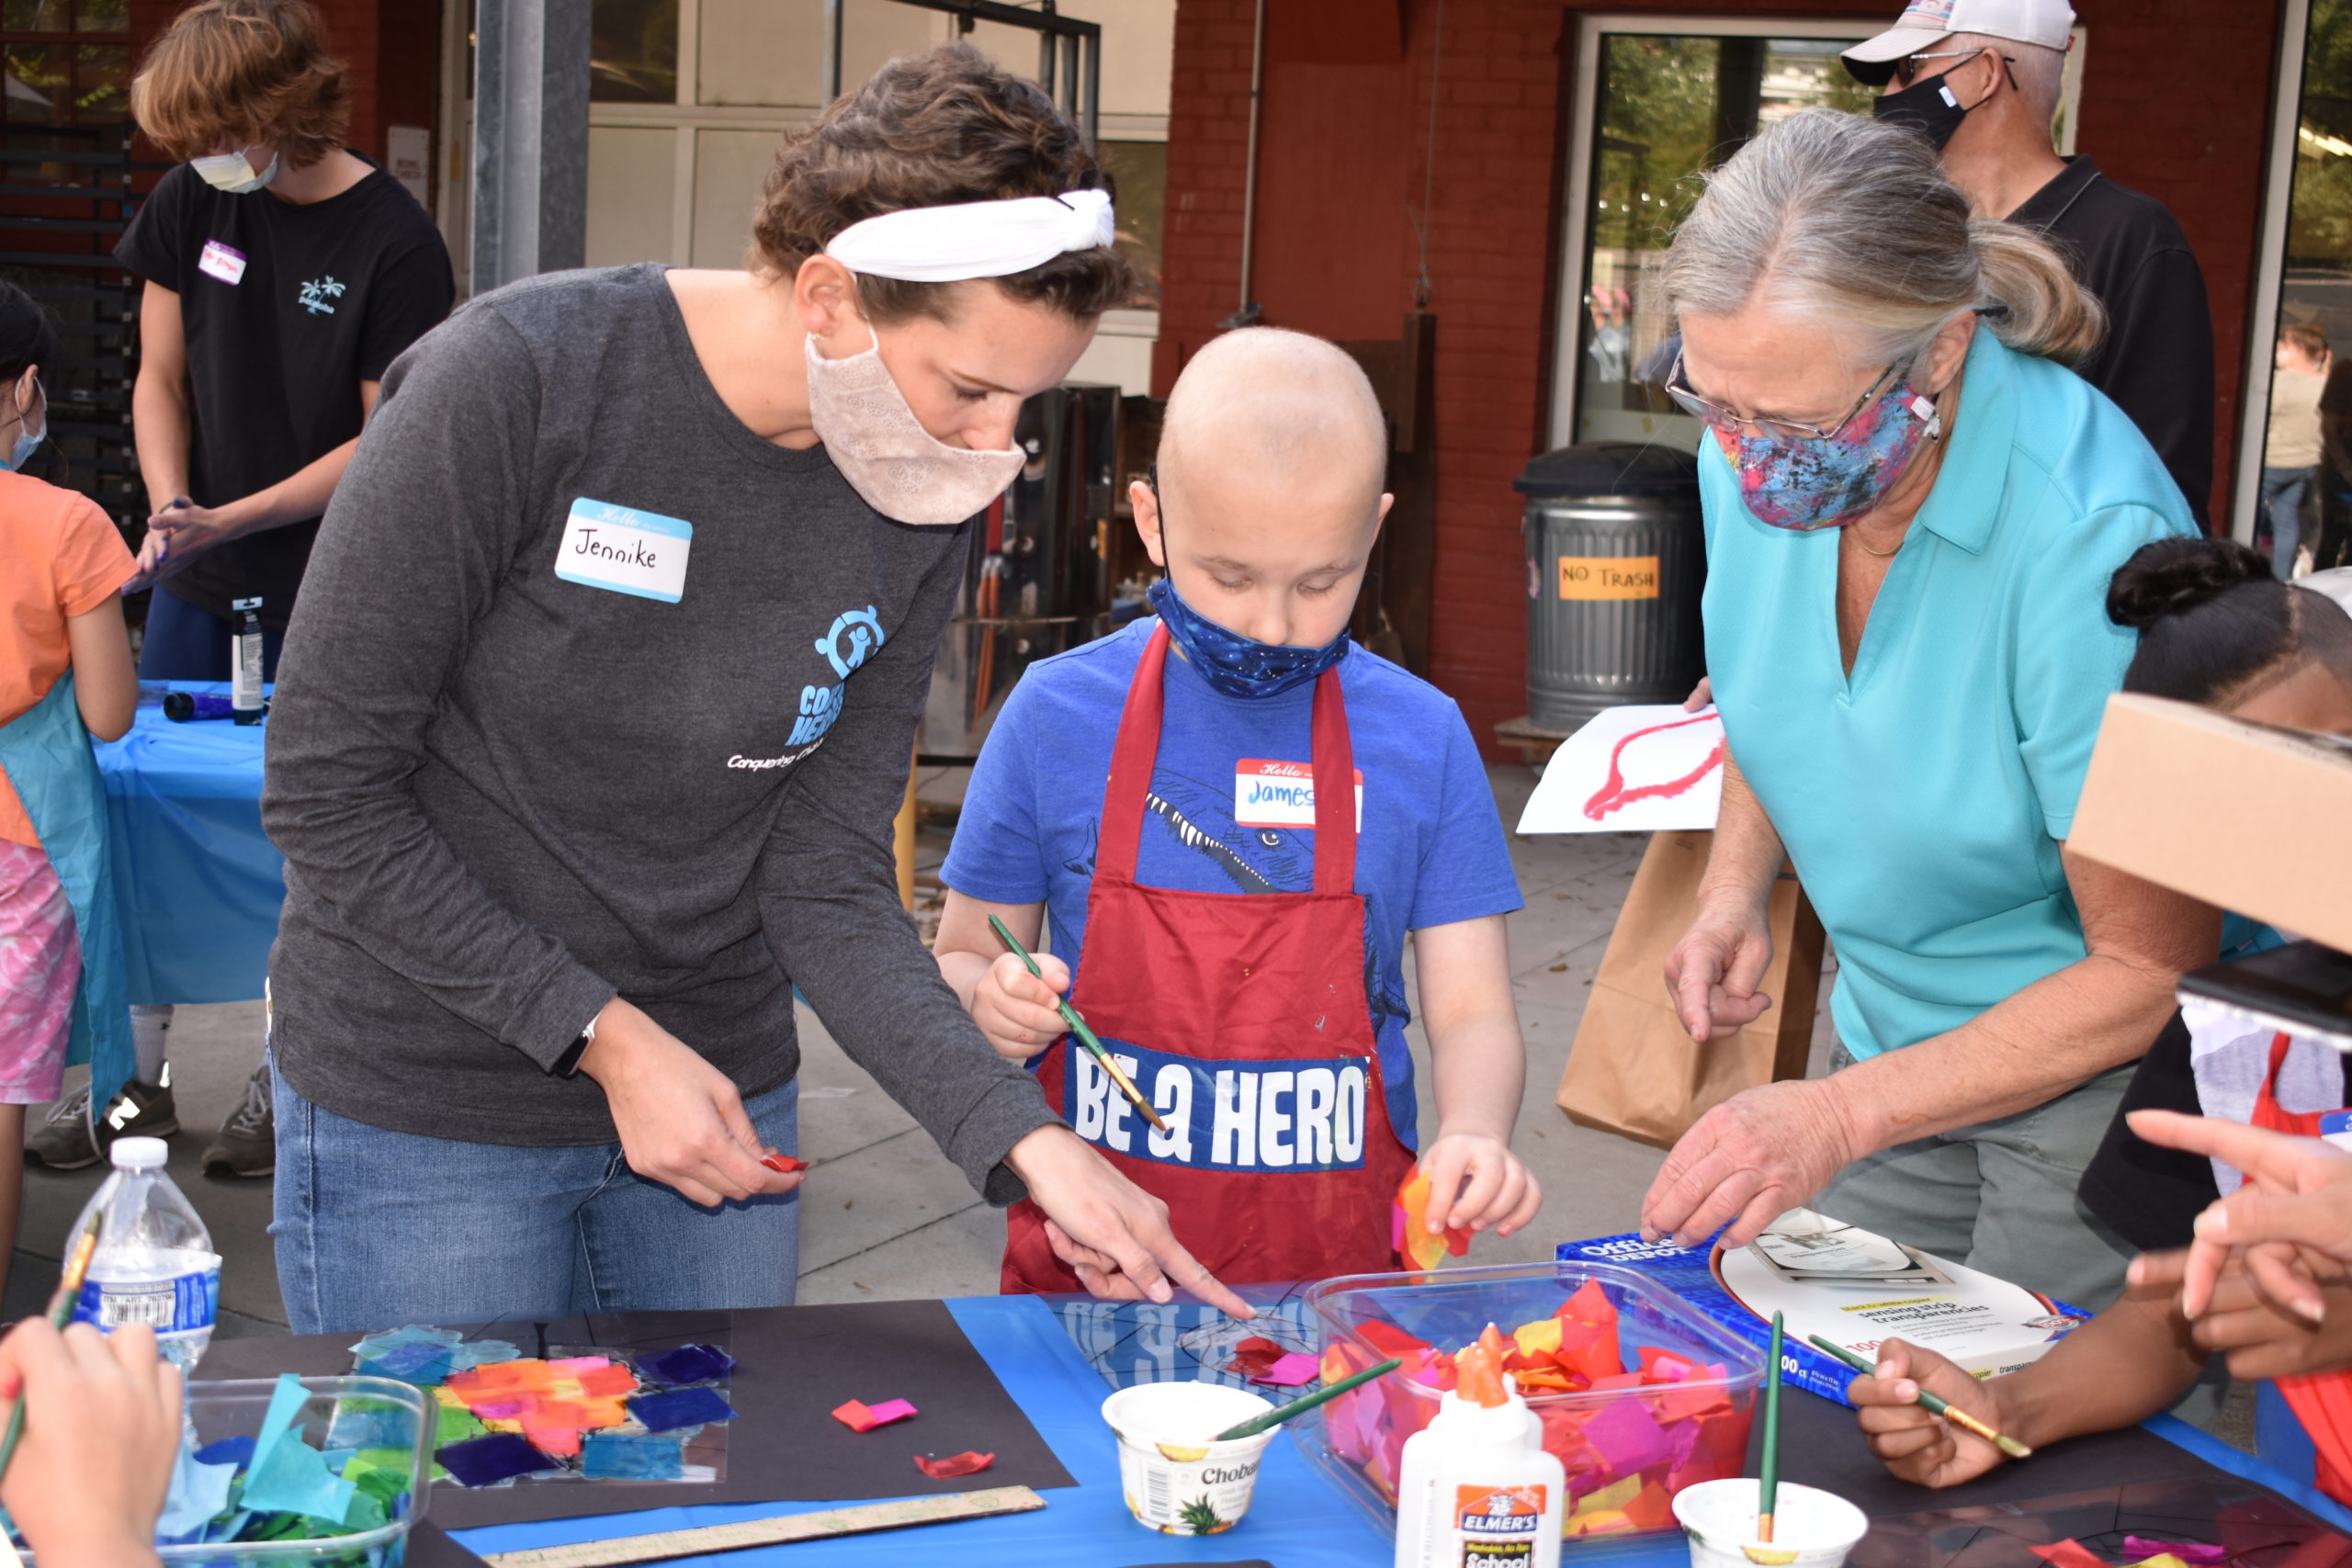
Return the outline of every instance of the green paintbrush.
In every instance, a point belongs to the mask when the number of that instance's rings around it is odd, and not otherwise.
[[[1211,1440],[1220,1442],[1252,1437],[1281,1424],[1296,1416],[1398,1368],[1402,1359],[1391,1358],[1302,1397],[1224,1429]]]
[[[2033,1449],[2000,1432],[1984,1421],[1920,1387],[1916,1404],[1992,1443],[2009,1458],[2019,1460],[2030,1457]],[[1816,1335],[1808,1337],[1814,1346],[1865,1375],[1875,1375],[1875,1367],[1847,1349]]]
[[[72,1322],[99,1235],[101,1213],[95,1212],[71,1247],[56,1293],[52,1297],[49,1315],[53,1326],[62,1331]],[[26,1401],[21,1390],[0,1441],[0,1477],[4,1475],[20,1441],[25,1422]]]
[[[1089,1051],[1120,1089],[1156,1129],[1164,1134],[1172,1131],[1109,1054],[1079,1013],[1062,998],[1055,999],[1061,1017],[1078,1041]],[[998,936],[1010,951],[1018,955],[1033,976],[1043,978],[1041,971],[1034,957],[996,915],[991,914],[988,920]]]
[[[1774,1540],[1775,1515],[1778,1490],[1780,1416],[1784,1333],[1782,1314],[1776,1311],[1772,1317],[1765,1389],[1765,1427],[1759,1463],[1759,1495],[1757,1540],[1767,1544]]]

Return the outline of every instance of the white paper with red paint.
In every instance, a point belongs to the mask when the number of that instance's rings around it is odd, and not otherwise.
[[[1713,706],[1691,715],[1678,705],[1643,705],[1605,709],[1555,750],[1517,826],[1518,833],[1634,832],[1713,829],[1719,813],[1723,780],[1724,728]]]

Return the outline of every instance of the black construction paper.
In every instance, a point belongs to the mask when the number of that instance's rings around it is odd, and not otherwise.
[[[2112,1432],[2086,1436],[2037,1450],[2031,1459],[2004,1464],[1973,1482],[1938,1491],[1894,1478],[1870,1451],[1851,1409],[1793,1387],[1783,1387],[1781,1398],[1781,1477],[1844,1496],[1872,1517],[1976,1506],[2026,1502],[2132,1483],[2219,1479],[2271,1495],[2251,1483],[2239,1482],[2188,1450],[2136,1426]],[[1746,1473],[1755,1474],[1763,1428],[1759,1398]]]
[[[961,1493],[1014,1484],[1046,1489],[1077,1484],[938,1301],[909,1301],[723,1312],[601,1314],[551,1322],[505,1322],[467,1329],[468,1338],[506,1339],[531,1358],[556,1347],[621,1347],[695,1342],[721,1345],[737,1361],[727,1392],[740,1414],[729,1426],[725,1476],[716,1483],[574,1483],[473,1491],[439,1483],[431,1493],[430,1517],[446,1529],[708,1504],[835,1501]],[[357,1334],[215,1340],[197,1371],[199,1380],[346,1374]],[[919,1416],[860,1436],[828,1414],[850,1398],[877,1402],[899,1396],[918,1405]],[[969,1450],[996,1453],[993,1468],[968,1477],[931,1478],[911,1465],[910,1454]]]
[[[2256,1484],[2215,1470],[2206,1478],[2123,1485],[2015,1503],[1945,1508],[1873,1518],[1871,1532],[1849,1557],[1852,1568],[2047,1568],[2030,1549],[2071,1538],[2110,1562],[2125,1555],[2128,1537],[2222,1546],[2233,1568],[2339,1568],[2352,1559],[2352,1541],[2310,1514]]]
[[[484,1561],[428,1520],[413,1524],[408,1533],[402,1568],[486,1568]]]

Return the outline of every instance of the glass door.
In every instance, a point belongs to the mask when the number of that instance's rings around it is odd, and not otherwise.
[[[1566,271],[1555,365],[1553,445],[1607,440],[1657,442],[1695,451],[1702,426],[1674,410],[1658,389],[1673,352],[1674,328],[1658,274],[1674,230],[1701,191],[1700,175],[1726,158],[1762,127],[1804,107],[1821,106],[1867,112],[1874,92],[1849,76],[1836,56],[1873,29],[1852,23],[1692,21],[1669,33],[1657,30],[1659,18],[1594,17],[1584,21],[1579,45],[1576,130],[1572,141]]]

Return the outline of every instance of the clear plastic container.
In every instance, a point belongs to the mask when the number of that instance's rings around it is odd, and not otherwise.
[[[144,1324],[155,1331],[162,1352],[186,1374],[191,1372],[210,1341],[217,1315],[220,1257],[212,1250],[209,1231],[186,1197],[164,1170],[167,1149],[161,1138],[128,1137],[116,1139],[108,1151],[113,1170],[90,1201],[71,1235],[79,1237],[94,1212],[102,1214],[97,1243],[74,1314],[74,1321],[91,1323],[107,1333],[123,1325]]]
[[[400,1568],[408,1532],[426,1512],[431,1442],[437,1422],[431,1395],[411,1385],[376,1377],[342,1376],[301,1379],[308,1396],[294,1420],[313,1442],[332,1431],[338,1416],[367,1416],[376,1437],[391,1438],[379,1446],[411,1449],[413,1456],[408,1488],[389,1510],[387,1523],[372,1530],[318,1540],[163,1545],[156,1548],[164,1568]],[[187,1389],[188,1411],[199,1446],[238,1436],[257,1436],[277,1386],[276,1379],[191,1382]],[[35,1553],[25,1551],[23,1562],[36,1563]]]
[[[1304,1297],[1320,1333],[1326,1380],[1375,1364],[1391,1354],[1363,1332],[1366,1324],[1387,1325],[1444,1351],[1459,1351],[1492,1322],[1508,1336],[1519,1325],[1552,1316],[1586,1282],[1596,1283],[1616,1311],[1623,1361],[1638,1368],[1640,1350],[1651,1348],[1696,1365],[1698,1372],[1679,1382],[1607,1390],[1526,1391],[1527,1405],[1544,1424],[1544,1447],[1563,1461],[1569,1495],[1563,1537],[1583,1540],[1641,1540],[1679,1529],[1668,1505],[1681,1487],[1741,1473],[1765,1359],[1756,1348],[1638,1273],[1604,1263],[1550,1263],[1452,1269],[1434,1272],[1345,1276],[1318,1282]],[[1434,1419],[1443,1392],[1432,1382],[1414,1379],[1408,1367],[1325,1404],[1314,1418],[1292,1423],[1295,1437],[1308,1459],[1385,1528],[1394,1529],[1396,1480],[1404,1441]],[[1611,1461],[1634,1458],[1660,1440],[1665,1451],[1650,1462],[1622,1474]],[[1656,1440],[1638,1416],[1664,1434]],[[1597,1421],[1600,1441],[1584,1437]]]

